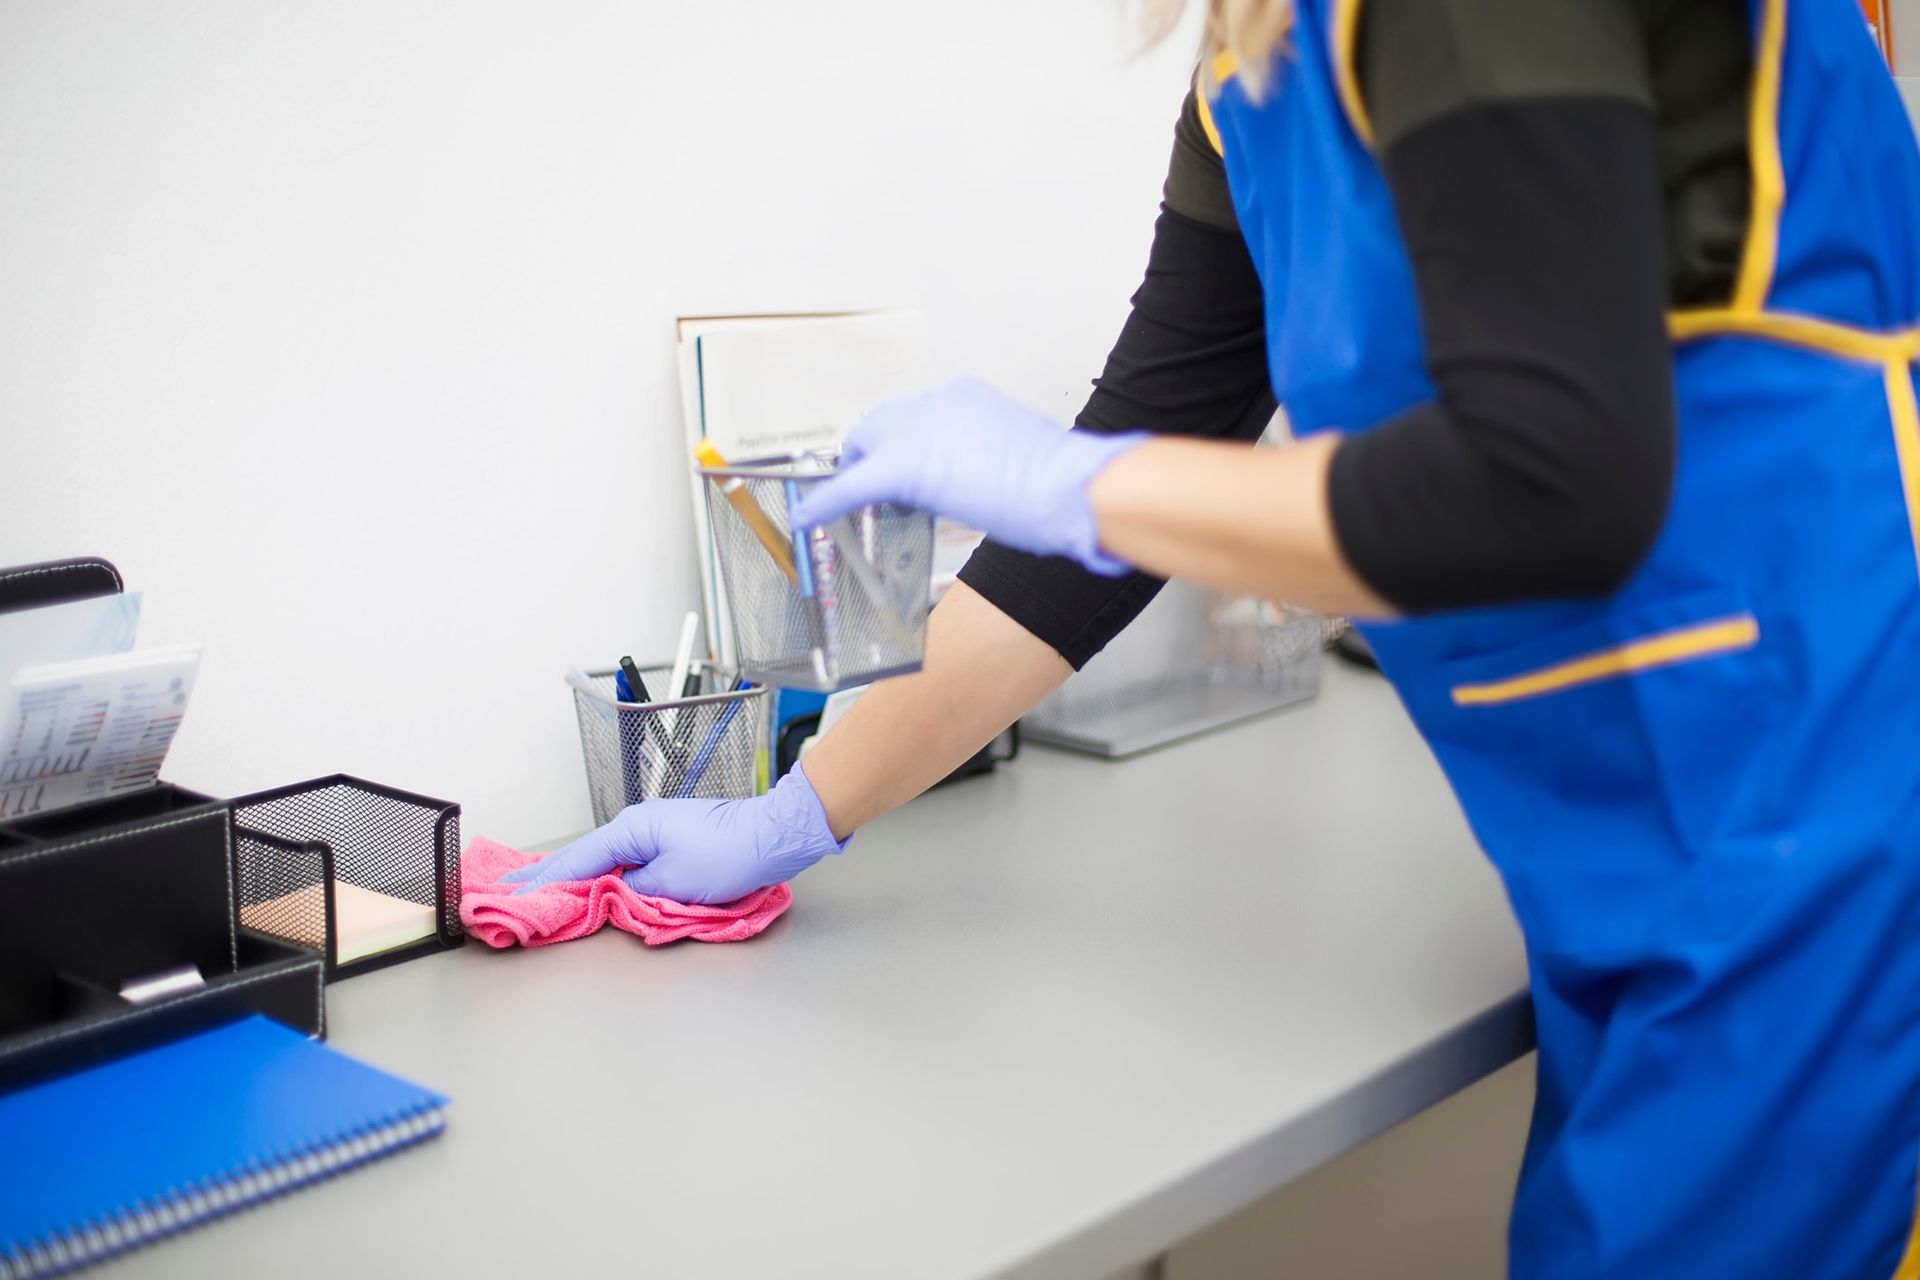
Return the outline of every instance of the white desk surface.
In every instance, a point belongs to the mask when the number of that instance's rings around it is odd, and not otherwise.
[[[847,853],[800,877],[791,913],[750,944],[649,949],[617,931],[545,950],[494,952],[475,945],[347,980],[330,989],[331,1044],[453,1097],[447,1133],[422,1147],[122,1258],[100,1273],[153,1278],[546,1275],[685,1277],[1096,1277],[1146,1258],[1514,1059],[1532,1046],[1523,954],[1506,902],[1432,761],[1384,682],[1332,663],[1318,701],[1117,765],[1033,748],[994,775],[939,790],[865,830]]]

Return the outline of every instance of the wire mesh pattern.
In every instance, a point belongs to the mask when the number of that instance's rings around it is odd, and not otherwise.
[[[1070,733],[1088,724],[1156,702],[1188,700],[1217,691],[1254,693],[1274,707],[1310,697],[1318,691],[1328,623],[1317,615],[1290,611],[1276,614],[1266,611],[1208,628],[1198,643],[1149,673],[1123,669],[1120,680],[1102,679],[1102,670],[1090,664],[1022,719],[1029,729]]]
[[[328,947],[325,889],[328,879],[329,850],[322,841],[292,841],[246,828],[234,829],[235,893],[240,922],[248,928],[322,951]]]
[[[607,671],[570,674],[595,824],[606,823],[625,806],[656,797],[748,797],[766,790],[771,703],[765,684],[733,691],[734,674],[699,662],[694,668],[697,694],[672,700],[666,696],[671,670],[664,664],[641,669],[641,678],[658,701],[640,704],[618,702],[614,674]]]
[[[805,456],[704,470],[717,556],[731,612],[741,669],[749,679],[784,687],[829,692],[920,668],[925,618],[930,606],[934,532],[932,516],[889,504],[870,505],[820,528],[794,534],[790,506],[832,476],[832,458]]]
[[[237,891],[242,918],[251,928],[314,946],[313,901],[325,899],[329,881],[353,885],[435,909],[439,944],[452,946],[464,937],[459,918],[460,806],[341,775],[336,775],[235,800],[233,807]],[[333,964],[323,908],[318,935]]]

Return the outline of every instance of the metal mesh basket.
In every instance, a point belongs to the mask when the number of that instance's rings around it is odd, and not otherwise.
[[[699,662],[694,668],[700,692],[694,696],[628,704],[617,700],[614,671],[570,672],[594,821],[605,824],[625,806],[653,797],[746,797],[761,793],[767,786],[771,702],[765,684],[736,690],[733,674]],[[665,693],[672,672],[666,663],[641,669],[646,688]]]
[[[792,504],[833,475],[834,459],[816,454],[703,469],[718,561],[727,593],[742,672],[756,682],[827,692],[917,670],[922,663],[925,620],[930,604],[934,535],[932,516],[885,503],[865,507],[822,528],[795,534],[789,514]]]
[[[233,803],[236,906],[242,923],[255,930],[324,951],[330,977],[344,976],[464,940],[458,913],[460,894],[460,806],[344,775],[333,775],[237,799]],[[336,902],[344,884],[433,909],[434,934],[341,964]]]
[[[238,826],[234,831],[235,891],[240,921],[248,927],[328,954],[331,963],[328,926],[332,852],[326,841],[297,841]]]
[[[1248,599],[1227,600],[1200,589],[1172,583],[1124,634],[1021,721],[1024,731],[1035,741],[1111,757],[1122,757],[1226,725],[1315,695],[1330,625],[1318,615],[1276,609]]]

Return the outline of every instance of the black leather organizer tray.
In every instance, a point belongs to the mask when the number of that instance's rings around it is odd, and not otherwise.
[[[252,1014],[261,1014],[314,1036],[324,1035],[324,957],[313,950],[239,926],[236,909],[232,818],[226,802],[165,783],[135,793],[0,823],[0,1091],[67,1072]],[[120,995],[125,984],[186,965],[196,966],[205,984],[136,1003]]]

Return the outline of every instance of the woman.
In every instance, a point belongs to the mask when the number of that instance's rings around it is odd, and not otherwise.
[[[1170,575],[1357,616],[1503,876],[1528,943],[1540,1044],[1538,1106],[1511,1226],[1517,1276],[1920,1276],[1910,1237],[1920,1143],[1920,433],[1911,364],[1920,350],[1920,156],[1853,0],[1216,0],[1208,29],[1215,48],[1183,110],[1145,283],[1076,430],[1062,433],[980,384],[958,384],[880,407],[850,437],[846,472],[798,513],[809,524],[880,498],[963,518],[993,534],[932,617],[925,672],[876,687],[771,794],[753,801],[649,801],[539,866],[535,879],[575,878],[622,866],[640,891],[716,901],[795,874],[946,773],[1098,651]],[[1250,451],[1279,398],[1301,443]]]

